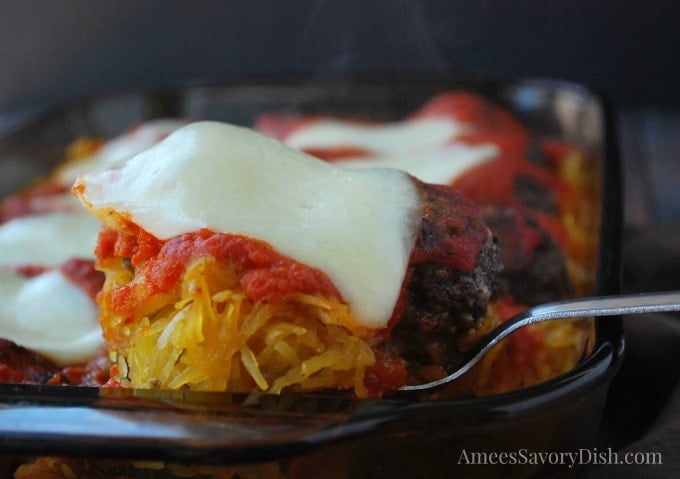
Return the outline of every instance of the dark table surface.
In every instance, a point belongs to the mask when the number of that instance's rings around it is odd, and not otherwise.
[[[618,114],[618,134],[623,180],[625,223],[623,240],[621,290],[630,293],[673,290],[680,290],[680,134],[680,113],[649,108],[623,111]],[[591,469],[592,477],[664,477],[680,477],[680,314],[650,314],[623,318],[627,345],[625,359],[619,372],[613,380],[603,422],[599,448],[603,450],[610,448],[620,453],[661,452],[662,465],[599,466]]]

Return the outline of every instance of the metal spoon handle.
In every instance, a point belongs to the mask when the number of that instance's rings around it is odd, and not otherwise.
[[[616,316],[627,314],[634,314],[658,312],[680,311],[680,291],[663,292],[580,298],[548,303],[530,308],[514,316],[483,337],[467,352],[463,361],[457,369],[442,379],[428,383],[401,387],[400,391],[416,391],[431,390],[448,383],[460,377],[482,358],[491,349],[513,332],[528,325],[555,319],[571,319],[591,317]]]
[[[572,318],[598,316],[616,316],[626,314],[633,314],[659,312],[676,311],[680,310],[680,291],[632,294],[627,295],[580,298],[549,303],[531,308],[524,312],[525,319],[530,321],[525,324],[559,318]]]

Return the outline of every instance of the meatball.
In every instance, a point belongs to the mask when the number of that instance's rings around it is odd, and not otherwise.
[[[497,294],[497,277],[502,268],[499,250],[492,232],[482,221],[475,205],[450,187],[431,185],[416,181],[422,204],[422,217],[398,306],[393,317],[393,327],[383,347],[400,355],[413,367],[420,365],[437,365],[445,368],[457,362],[470,337],[475,335],[487,313],[487,307]]]
[[[499,283],[501,294],[512,296],[520,304],[538,304],[571,297],[573,293],[568,274],[565,254],[533,213],[516,207],[504,206],[484,208],[482,218],[495,234],[501,249],[504,269],[500,276]]]

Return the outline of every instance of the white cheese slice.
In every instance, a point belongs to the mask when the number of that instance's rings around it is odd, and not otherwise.
[[[494,144],[488,144],[471,146],[456,144],[445,147],[416,153],[400,152],[392,154],[379,154],[375,156],[364,158],[348,158],[333,163],[353,168],[394,168],[404,171],[426,183],[445,184],[451,184],[468,170],[494,159],[498,156],[499,150]]]
[[[216,122],[199,122],[179,129],[159,144],[135,156],[116,168],[84,175],[77,180],[74,190],[89,209],[104,222],[116,221],[110,216],[111,210],[124,215],[157,237],[165,239],[201,228],[246,235],[266,241],[281,253],[322,271],[332,280],[360,323],[371,328],[385,327],[392,313],[400,292],[420,215],[418,193],[410,177],[402,171],[387,169],[349,169],[326,163],[294,150],[250,130]]]
[[[65,164],[55,172],[55,179],[64,184],[71,185],[80,174],[99,168],[106,168],[120,160],[134,155],[154,145],[178,128],[187,124],[187,122],[179,119],[158,119],[145,122],[117,137],[106,142],[99,150],[88,156]]]
[[[0,337],[8,339],[22,346],[41,353],[61,366],[85,363],[102,352],[105,345],[97,319],[97,308],[94,302],[80,289],[69,281],[59,270],[55,269],[31,278],[24,277],[4,268],[0,269]]]
[[[303,149],[345,147],[349,146],[371,151],[393,151],[416,150],[435,145],[441,145],[453,140],[470,129],[466,124],[443,118],[424,119],[389,123],[369,124],[330,119],[324,119],[315,121],[300,127],[284,140],[286,144],[294,148]]]
[[[93,258],[98,233],[101,228],[101,223],[91,216],[80,206],[77,211],[69,212],[55,212],[42,215],[34,215],[16,218],[0,225],[0,265],[23,265],[28,264],[44,266],[58,265],[73,257],[88,258]]]
[[[498,147],[492,143],[479,145],[468,145],[455,141],[458,137],[470,130],[469,125],[444,118],[429,118],[373,125],[334,119],[322,119],[311,122],[300,127],[284,140],[287,145],[299,149],[330,149],[340,147],[356,147],[370,152],[370,157],[347,158],[333,162],[353,168],[394,168],[403,170],[427,183],[450,184],[466,171],[497,157],[499,153]]]

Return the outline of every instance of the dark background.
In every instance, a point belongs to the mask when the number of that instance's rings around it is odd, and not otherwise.
[[[629,1],[480,0],[476,1],[340,0],[298,1],[87,1],[5,0],[0,7],[0,108],[55,101],[125,87],[168,85],[186,79],[265,76],[296,74],[309,78],[349,74],[397,74],[429,76],[435,74],[480,75],[502,78],[535,76],[559,78],[587,84],[618,105],[654,105],[680,108],[680,9],[677,2]]]

